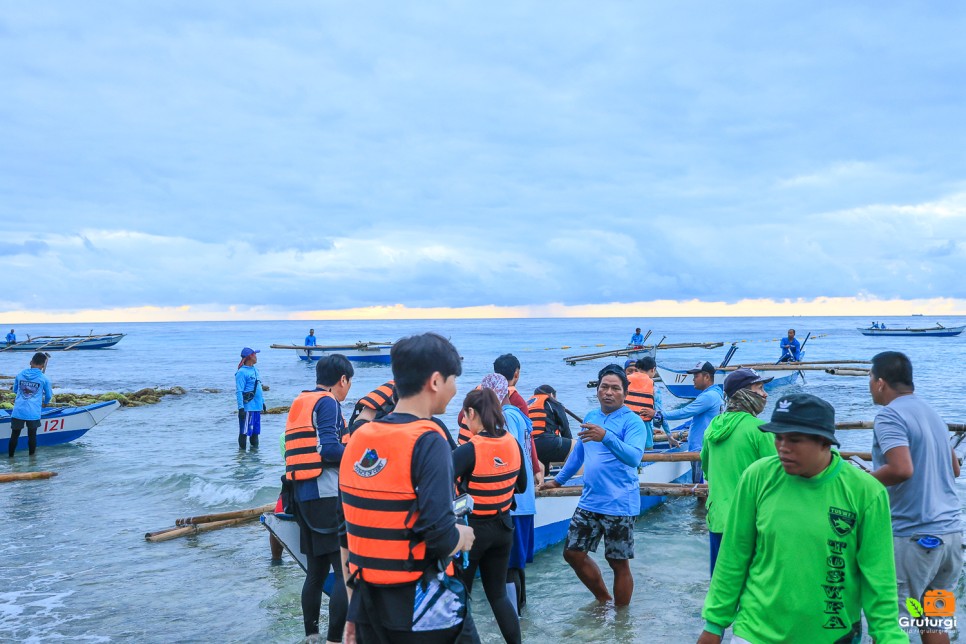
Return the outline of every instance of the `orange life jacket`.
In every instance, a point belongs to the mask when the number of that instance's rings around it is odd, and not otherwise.
[[[537,394],[527,402],[528,406],[528,414],[533,426],[532,436],[537,436],[547,432],[547,425],[548,415],[546,407],[547,400],[551,397],[547,394]],[[551,432],[555,434],[558,432]]]
[[[654,412],[654,382],[648,375],[640,372],[635,372],[627,377],[629,382],[628,392],[625,401],[625,405],[640,416],[646,416],[648,421],[653,416]]]
[[[457,445],[462,445],[470,441],[473,435],[466,424],[464,420],[462,409],[458,415],[457,423],[459,428],[457,440]],[[478,390],[482,388],[482,385],[478,385],[474,390]]]
[[[318,438],[314,420],[314,410],[316,405],[322,398],[333,397],[330,391],[312,390],[301,392],[292,403],[287,418],[285,432],[285,452],[286,478],[290,480],[306,480],[316,478],[321,475],[323,464],[318,449]]]
[[[380,386],[359,400],[357,404],[363,407],[377,411],[394,405],[396,390],[395,391],[394,381],[391,380]]]
[[[423,435],[435,431],[445,440],[443,429],[432,420],[420,419],[406,423],[369,422],[357,429],[344,452],[340,468],[340,489],[346,524],[349,555],[348,565],[350,574],[374,585],[402,585],[418,581],[435,562],[427,560],[425,543],[417,539],[412,530],[419,516],[412,476],[412,461],[415,444]],[[454,572],[451,561],[445,572],[452,576]]]
[[[467,483],[467,492],[473,498],[474,504],[473,515],[490,516],[510,511],[522,461],[520,446],[509,431],[499,437],[486,436],[477,434],[470,439],[475,451],[475,465]]]

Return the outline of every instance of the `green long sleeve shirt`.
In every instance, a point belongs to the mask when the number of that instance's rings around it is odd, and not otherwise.
[[[707,519],[709,531],[722,534],[726,528],[734,495],[740,478],[750,465],[761,458],[776,455],[774,435],[760,431],[759,427],[764,421],[744,411],[732,411],[719,415],[713,419],[706,432],[700,456],[704,475],[708,482]]]
[[[867,474],[843,462],[837,452],[832,452],[832,462],[821,474],[808,478],[786,474],[777,457],[764,458],[751,465],[739,482],[703,613],[708,632],[720,634],[733,623],[734,634],[757,644],[782,643],[816,644],[859,641],[863,610],[876,644],[908,643],[910,638],[899,628],[897,590],[887,489]]]

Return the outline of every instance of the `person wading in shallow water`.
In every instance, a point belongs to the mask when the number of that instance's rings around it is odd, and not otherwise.
[[[563,485],[584,466],[583,489],[569,528],[563,557],[599,602],[614,600],[617,606],[627,606],[630,602],[634,586],[629,562],[634,556],[634,522],[640,511],[640,491],[637,470],[645,450],[646,430],[640,417],[623,405],[629,382],[619,365],[610,365],[599,371],[597,395],[601,407],[587,413],[578,436],[580,440],[555,478],[542,485],[540,489],[554,489]],[[599,568],[587,552],[595,552],[603,537],[605,541],[605,558],[614,572],[613,598],[609,593]]]
[[[238,441],[239,449],[245,450],[246,446],[246,437],[250,437],[251,449],[257,449],[259,443],[260,427],[260,417],[265,406],[260,375],[256,367],[258,351],[247,347],[241,350],[241,358],[235,375],[239,430]]]
[[[14,457],[21,432],[26,425],[28,432],[28,455],[34,456],[36,448],[36,438],[42,415],[42,407],[47,405],[53,396],[50,382],[44,373],[48,358],[46,353],[38,352],[33,355],[29,367],[21,371],[14,379],[15,402],[11,414],[11,433],[8,449],[8,457]]]

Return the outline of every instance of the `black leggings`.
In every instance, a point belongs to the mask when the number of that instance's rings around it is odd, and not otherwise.
[[[340,552],[337,551],[319,556],[307,556],[307,575],[302,589],[301,602],[305,632],[307,636],[319,632],[319,623],[324,582],[328,576],[330,569],[335,573],[335,579],[329,599],[329,608],[327,640],[341,643],[347,615],[348,604]]]
[[[463,572],[463,580],[469,594],[472,590],[475,573],[479,569],[484,591],[505,641],[512,644],[520,643],[522,638],[518,616],[506,592],[508,564],[513,536],[513,524],[507,525],[504,516],[490,519],[469,521],[475,536],[473,547],[469,554],[469,564]]]
[[[8,455],[11,459],[14,456],[19,438],[25,424],[28,431],[28,451],[29,455],[34,455],[36,448],[36,437],[40,424],[40,420],[28,420],[13,418],[11,420],[11,434],[8,449]]]

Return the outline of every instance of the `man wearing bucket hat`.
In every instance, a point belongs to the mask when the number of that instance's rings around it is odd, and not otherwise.
[[[834,408],[825,401],[809,394],[789,394],[778,400],[770,422],[759,428],[774,435],[777,456],[763,458],[750,465],[738,483],[723,541],[702,614],[707,623],[698,644],[718,644],[725,629],[733,624],[735,642],[814,644],[857,641],[861,638],[863,612],[872,638],[879,644],[909,642],[899,625],[888,494],[874,478],[845,462],[831,446],[836,445]]]
[[[264,402],[260,375],[255,365],[257,361],[257,355],[260,351],[246,347],[241,350],[241,358],[235,375],[236,389],[236,401],[238,409],[238,423],[239,427],[238,442],[239,449],[244,450],[246,446],[246,437],[250,437],[251,448],[255,449],[258,447],[260,431],[260,415],[264,408]]]
[[[714,418],[706,431],[701,452],[702,469],[708,481],[707,520],[710,543],[710,568],[713,573],[724,530],[727,523],[734,494],[741,476],[750,465],[761,458],[776,455],[774,441],[770,435],[759,431],[759,426],[764,422],[757,417],[764,409],[768,397],[763,386],[773,378],[763,378],[756,370],[743,368],[730,373],[724,381],[724,390],[727,398],[726,412]]]
[[[705,431],[713,418],[722,412],[724,404],[722,387],[714,384],[716,369],[710,362],[702,362],[686,372],[693,375],[694,386],[700,393],[693,401],[684,407],[656,415],[655,426],[662,424],[664,420],[677,420],[691,418],[687,447],[688,451],[701,452]],[[692,462],[692,483],[703,483],[703,474],[700,462]],[[666,427],[666,433],[670,434],[670,428]]]

